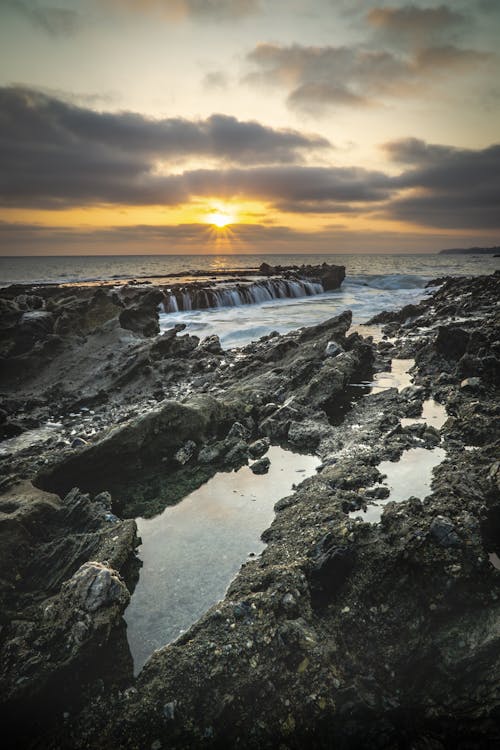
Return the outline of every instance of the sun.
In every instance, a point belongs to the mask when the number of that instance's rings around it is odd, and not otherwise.
[[[220,211],[219,211],[208,214],[206,218],[207,223],[211,224],[219,228],[223,228],[230,224],[234,221],[234,217],[227,213]]]

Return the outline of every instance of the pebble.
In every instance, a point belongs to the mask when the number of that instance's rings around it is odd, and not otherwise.
[[[84,439],[80,437],[75,437],[71,443],[71,448],[77,448],[82,447],[88,445],[87,441]]]
[[[175,700],[165,704],[163,707],[163,712],[164,718],[168,721],[172,721],[175,717],[175,712],[176,702]]]

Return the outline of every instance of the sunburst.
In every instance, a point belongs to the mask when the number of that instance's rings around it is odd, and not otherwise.
[[[206,222],[220,229],[225,227],[234,222],[234,217],[226,212],[220,211],[216,211],[207,215]]]

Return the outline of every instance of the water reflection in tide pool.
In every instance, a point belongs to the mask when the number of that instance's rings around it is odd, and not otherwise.
[[[142,543],[138,551],[143,564],[138,583],[125,614],[128,638],[137,674],[153,651],[171,642],[192,624],[213,604],[222,598],[230,582],[251,553],[259,554],[265,546],[259,537],[274,519],[274,504],[291,491],[292,485],[315,473],[319,461],[318,457],[293,453],[272,445],[267,454],[271,462],[269,473],[256,477],[246,465],[236,472],[219,473],[179,503],[152,519],[136,519]]]
[[[389,502],[401,502],[413,496],[423,499],[430,493],[434,469],[444,460],[446,453],[444,449],[437,447],[432,450],[418,447],[406,450],[397,462],[383,461],[377,467],[381,474],[385,476],[382,484],[389,488],[390,493],[387,499],[368,505],[366,510],[353,511],[349,514],[351,518],[360,518],[364,521],[372,523],[379,523],[384,507]]]

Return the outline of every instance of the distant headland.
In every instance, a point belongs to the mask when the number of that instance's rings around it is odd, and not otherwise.
[[[481,247],[464,248],[446,249],[440,250],[438,254],[463,254],[461,255],[469,254],[473,255],[482,254],[496,254],[500,253],[500,245],[495,247],[489,247],[485,248]]]

